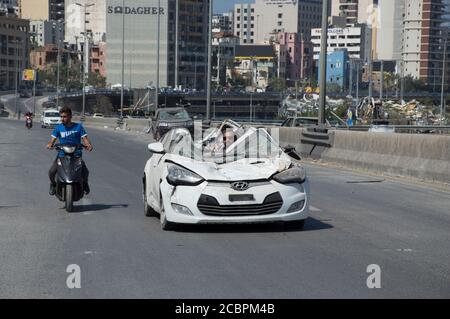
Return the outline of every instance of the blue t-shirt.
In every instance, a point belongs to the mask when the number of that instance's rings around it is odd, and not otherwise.
[[[59,124],[54,130],[51,137],[59,139],[59,143],[62,144],[81,145],[81,138],[88,136],[84,128],[81,124],[72,123],[70,127],[67,127],[63,124]],[[82,150],[77,150],[74,156],[81,157],[82,155]],[[65,153],[61,150],[58,154],[58,157],[64,157]]]

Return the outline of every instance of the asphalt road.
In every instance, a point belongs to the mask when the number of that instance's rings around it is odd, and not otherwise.
[[[41,96],[26,98],[15,97],[14,94],[12,95],[1,96],[0,99],[5,105],[9,112],[10,112],[14,115],[16,108],[16,99],[17,101],[17,108],[21,114],[21,118],[22,120],[27,112],[32,112],[35,110],[37,115],[41,114],[40,113],[40,106],[38,102],[41,98],[42,99],[46,97]],[[34,102],[36,99],[36,103]]]
[[[386,180],[375,184],[373,177],[338,170],[307,165],[312,191],[312,213],[304,231],[285,231],[283,227],[275,225],[247,226],[190,227],[178,232],[162,232],[158,219],[144,217],[141,195],[141,180],[143,168],[148,156],[145,145],[150,139],[106,130],[88,130],[97,149],[84,157],[91,172],[91,194],[79,204],[76,213],[69,214],[64,211],[63,204],[48,196],[47,171],[55,154],[44,149],[51,131],[37,128],[27,132],[21,123],[0,119],[0,298],[392,298],[450,298],[450,193],[404,182]],[[367,266],[375,263],[381,267],[381,289],[369,289],[366,284]],[[81,289],[67,289],[67,269],[72,263],[81,266]]]

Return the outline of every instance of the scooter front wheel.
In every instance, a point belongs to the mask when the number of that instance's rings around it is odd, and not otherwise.
[[[65,200],[66,206],[66,211],[70,213],[73,212],[73,185],[66,185],[66,198],[65,196],[66,202]]]

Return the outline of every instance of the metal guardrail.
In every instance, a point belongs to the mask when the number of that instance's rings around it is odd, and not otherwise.
[[[357,126],[345,127],[334,127],[338,130],[361,131],[365,132],[376,127],[381,128],[392,129],[396,132],[403,131],[414,131],[418,132],[423,131],[429,131],[450,132],[450,125],[445,125],[441,126],[435,125],[427,125],[423,126],[413,125],[394,125],[380,126],[362,125]]]

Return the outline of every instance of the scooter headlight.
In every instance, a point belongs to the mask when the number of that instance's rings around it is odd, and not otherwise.
[[[63,146],[62,148],[65,153],[68,154],[72,154],[76,151],[76,147],[74,146]]]
[[[60,158],[57,159],[57,164],[58,166],[62,166],[62,163]]]

